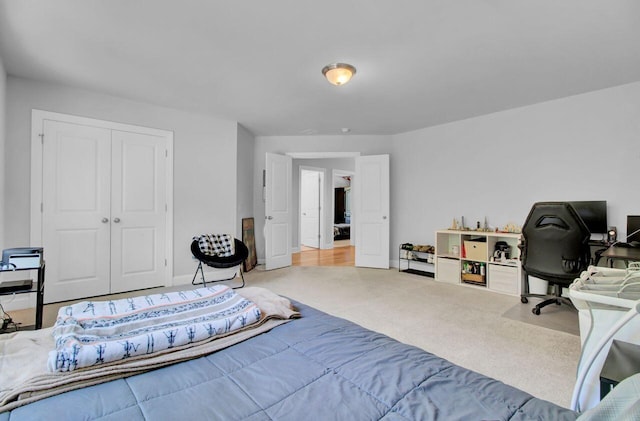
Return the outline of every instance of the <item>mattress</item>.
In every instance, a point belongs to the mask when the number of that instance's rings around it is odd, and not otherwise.
[[[334,420],[425,420],[486,419],[519,420],[535,419],[574,420],[578,414],[549,402],[538,399],[518,389],[464,368],[417,348],[299,303],[294,303],[303,317],[277,327],[268,332],[209,355],[130,377],[69,392],[32,403],[1,414],[0,420],[93,419],[112,420],[218,419],[269,420],[329,419]]]

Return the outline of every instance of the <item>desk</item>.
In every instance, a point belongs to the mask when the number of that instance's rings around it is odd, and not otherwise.
[[[613,267],[614,260],[623,260],[627,266],[630,261],[640,261],[640,247],[620,247],[613,245],[604,251],[598,256],[596,262],[597,266],[599,261],[602,257],[606,257],[609,263],[609,267]]]
[[[0,272],[9,272],[31,270],[37,270],[37,280],[35,289],[20,291],[2,292],[0,289],[0,295],[6,295],[30,293],[35,292],[36,294],[36,304],[35,325],[32,327],[37,330],[42,328],[43,308],[45,273],[45,262],[42,260],[39,268],[35,269],[31,268],[23,269],[4,269],[0,268]],[[21,329],[29,328],[29,326],[23,327]]]

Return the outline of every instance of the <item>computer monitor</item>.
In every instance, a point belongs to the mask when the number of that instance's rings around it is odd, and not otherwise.
[[[575,209],[581,217],[592,234],[606,234],[608,230],[607,219],[607,201],[572,201],[574,202],[569,202]]]
[[[634,215],[627,215],[627,221],[626,242],[630,242],[634,241],[636,242],[640,242],[640,216]]]

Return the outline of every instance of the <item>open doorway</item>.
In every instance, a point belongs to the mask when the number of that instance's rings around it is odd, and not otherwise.
[[[353,207],[351,214],[351,236],[354,240],[355,257],[353,261],[353,266],[389,269],[389,154],[361,156],[358,152],[344,152],[338,154],[342,158],[349,158],[354,165],[355,181],[351,200]],[[300,251],[299,192],[299,177],[292,177],[292,174],[299,174],[299,163],[295,165],[295,160],[312,160],[336,155],[333,153],[313,153],[301,153],[281,155],[266,152],[266,174],[270,175],[263,178],[265,205],[265,263],[267,270],[292,265],[292,254]],[[329,249],[336,250],[353,248],[349,247],[333,248],[332,215],[324,211],[325,226],[321,230],[321,242],[319,252]],[[289,260],[279,267],[275,265],[276,256],[273,251],[278,251]],[[275,172],[276,157],[283,157],[282,171]],[[278,223],[277,217],[284,213],[281,209],[286,209],[287,223]],[[333,185],[327,181],[326,197],[333,197]],[[269,200],[280,193],[280,201]],[[285,190],[279,190],[278,186],[288,185]],[[284,180],[277,175],[285,173],[286,168],[286,175]],[[327,209],[326,202],[320,206]],[[330,167],[325,166],[325,175]],[[285,200],[290,205],[283,204]],[[274,208],[279,203],[280,208]]]
[[[351,211],[352,196],[351,181],[354,177],[355,163],[354,157],[341,157],[339,158],[297,158],[293,160],[293,183],[294,189],[293,206],[299,209],[294,214],[294,228],[297,224],[297,235],[293,236],[292,264],[310,266],[355,266],[355,240],[351,231],[352,216]],[[318,178],[324,180],[318,194]],[[319,224],[317,215],[321,215]],[[299,193],[296,198],[296,189]]]
[[[334,247],[354,246],[354,235],[351,222],[352,216],[351,212],[352,192],[352,181],[354,176],[353,172],[333,169],[332,176],[334,193],[333,208],[333,243]]]

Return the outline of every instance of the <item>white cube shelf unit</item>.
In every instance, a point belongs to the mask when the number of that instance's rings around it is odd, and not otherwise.
[[[496,292],[515,296],[519,296],[521,292],[521,267],[519,246],[522,234],[514,233],[486,232],[465,230],[461,231],[453,230],[438,230],[436,234],[435,278],[437,281],[463,285],[470,285]],[[510,247],[510,259],[494,259],[494,252],[497,242],[506,242]]]

